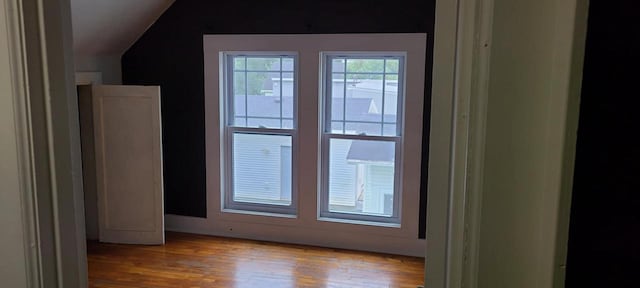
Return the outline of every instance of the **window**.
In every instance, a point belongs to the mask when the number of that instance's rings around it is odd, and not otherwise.
[[[425,66],[427,35],[419,33],[365,34],[209,35],[203,36],[205,84],[205,110],[207,219],[169,219],[178,223],[189,223],[194,230],[219,235],[406,254],[422,255],[425,241],[417,238],[419,216],[423,119]]]
[[[224,176],[226,182],[224,198],[225,208],[230,209],[290,214],[295,214],[297,196],[295,186],[293,150],[295,152],[296,124],[296,55],[292,53],[239,53],[227,52],[223,54],[224,81],[225,85],[223,96],[225,111],[224,137],[227,144]]]
[[[403,81],[404,54],[400,53],[323,53],[323,96],[322,163],[321,217],[395,223],[399,222],[399,200],[400,158],[401,148]]]

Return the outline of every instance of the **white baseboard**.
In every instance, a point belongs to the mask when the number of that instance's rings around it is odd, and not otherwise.
[[[425,247],[425,240],[418,239],[416,234],[415,239],[385,235],[365,235],[352,233],[348,231],[330,231],[313,228],[314,229],[277,225],[267,225],[259,223],[240,223],[221,220],[214,224],[210,219],[167,214],[165,218],[165,229],[169,231],[227,237],[295,244],[308,245],[333,248],[375,252],[418,257],[424,257]]]

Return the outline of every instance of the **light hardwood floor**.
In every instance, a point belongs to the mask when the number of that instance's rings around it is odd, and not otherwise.
[[[119,245],[88,242],[89,283],[91,287],[250,287],[278,288],[283,287],[414,287],[423,283],[424,260],[420,258],[294,245],[167,232],[165,246]]]

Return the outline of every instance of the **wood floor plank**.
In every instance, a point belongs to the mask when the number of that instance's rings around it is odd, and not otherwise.
[[[424,268],[424,259],[420,258],[363,252],[227,238],[181,233],[168,232],[166,236],[166,244],[161,246],[127,245],[108,244],[93,242],[88,242],[89,287],[116,287],[121,288],[144,287],[220,287],[247,288],[264,287],[268,288],[309,287],[355,288],[398,287],[415,287],[422,283]]]

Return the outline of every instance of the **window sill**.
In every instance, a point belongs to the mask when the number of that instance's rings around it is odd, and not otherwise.
[[[250,210],[229,209],[222,209],[222,213],[227,213],[240,214],[257,216],[274,217],[283,218],[296,219],[298,215],[291,214],[275,213],[271,212],[249,211]]]
[[[397,223],[391,223],[379,222],[371,221],[359,220],[345,219],[326,217],[318,217],[317,221],[340,223],[358,225],[376,226],[380,227],[395,228],[401,228],[401,224]]]

